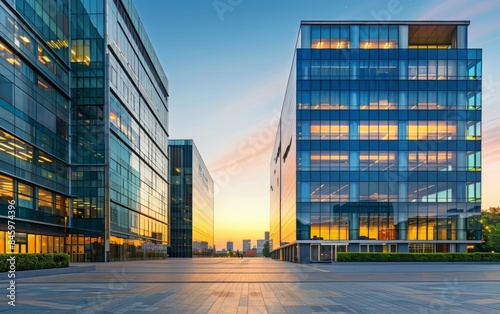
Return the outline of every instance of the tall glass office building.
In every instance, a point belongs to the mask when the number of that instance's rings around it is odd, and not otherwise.
[[[68,252],[73,261],[96,261],[123,260],[165,257],[168,239],[168,82],[131,0],[88,1],[82,0],[2,0],[0,5],[0,231],[0,252],[6,252],[7,201],[16,201],[16,252]]]
[[[274,245],[273,258],[301,262],[334,260],[337,252],[466,252],[481,241],[480,213],[481,203],[481,84],[482,50],[468,48],[467,35],[468,21],[401,21],[379,22],[355,21],[303,21],[301,24],[271,162],[271,237]]]
[[[214,182],[196,146],[192,140],[169,140],[170,169],[170,198],[170,246],[169,257],[212,256],[214,251]]]

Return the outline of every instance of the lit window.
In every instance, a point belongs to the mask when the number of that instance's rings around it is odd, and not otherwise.
[[[45,52],[41,46],[38,46],[38,60],[43,64],[45,64],[51,62],[50,58],[45,54]]]
[[[87,40],[79,39],[77,40],[72,40],[71,57],[71,62],[82,63],[88,66],[89,66],[91,61],[90,54],[90,40]]]
[[[376,140],[392,140],[397,139],[398,135],[398,127],[396,123],[392,121],[388,122],[380,121],[365,121],[360,123],[359,130],[359,138],[362,140],[369,140],[367,139]]]

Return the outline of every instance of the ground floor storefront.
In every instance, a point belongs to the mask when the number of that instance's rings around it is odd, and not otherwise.
[[[474,249],[477,241],[473,243],[455,242],[433,242],[433,243],[413,241],[414,242],[402,242],[396,241],[391,243],[379,241],[364,242],[360,241],[335,241],[313,240],[300,240],[280,247],[271,251],[271,257],[274,259],[298,263],[302,264],[324,262],[331,262],[337,260],[337,254],[341,252],[366,252],[389,253],[441,253],[451,252],[464,253],[469,252]]]

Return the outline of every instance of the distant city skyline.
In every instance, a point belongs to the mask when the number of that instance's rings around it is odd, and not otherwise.
[[[135,0],[134,4],[169,79],[170,138],[194,138],[214,180],[215,188],[215,245],[222,249],[230,238],[238,249],[244,238],[255,240],[262,238],[262,232],[269,229],[269,158],[282,105],[299,24],[301,20],[420,20],[471,20],[468,47],[483,49],[483,184],[482,209],[500,205],[500,196],[494,175],[500,172],[500,148],[494,144],[500,140],[500,132],[496,131],[496,125],[500,118],[500,108],[494,105],[500,100],[500,71],[500,60],[495,56],[499,48],[499,25],[500,3],[493,1],[446,0],[441,2],[400,0],[388,1],[358,1],[355,6],[349,1],[286,1],[265,2],[261,0],[251,1],[212,1],[192,3],[183,1]],[[228,5],[219,7],[213,5],[220,2]]]

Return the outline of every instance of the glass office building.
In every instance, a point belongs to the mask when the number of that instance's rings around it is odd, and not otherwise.
[[[379,22],[357,21],[303,21],[301,24],[271,161],[271,239],[274,244],[272,256],[277,259],[302,262],[335,260],[336,252],[466,252],[481,241],[480,211],[481,205],[481,49],[469,49],[467,43],[468,21],[401,21]]]
[[[78,0],[2,0],[0,6],[0,252],[6,252],[7,200],[16,201],[16,252],[68,252],[73,261],[109,261],[165,257],[168,240],[168,82],[131,0],[90,1]]]
[[[212,256],[215,250],[214,245],[214,182],[197,148],[192,140],[169,140],[170,171],[170,240],[169,257]]]

